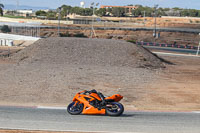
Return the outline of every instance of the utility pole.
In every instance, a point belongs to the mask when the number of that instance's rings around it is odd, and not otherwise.
[[[145,27],[146,19],[146,11],[142,11],[144,12],[144,17],[143,15],[144,19],[144,25]]]
[[[157,16],[157,11],[158,5],[155,5],[154,8],[154,20],[155,18],[154,23],[154,34],[153,35],[155,39],[157,36],[157,18],[156,20]]]
[[[200,40],[199,43],[196,55],[197,57],[199,55],[200,47]],[[200,36],[200,33],[199,34]]]
[[[93,36],[93,33],[96,38],[96,34],[94,28],[94,22],[95,8],[100,4],[98,3],[97,2],[95,6],[94,4],[96,3],[92,2],[91,5],[92,10],[93,8],[93,13],[92,17],[93,15],[92,20],[91,30],[91,34],[90,38],[94,37]]]
[[[61,7],[58,8],[58,14],[59,12],[58,17],[58,34],[57,32],[59,38],[60,36],[60,26],[61,14]]]
[[[19,6],[19,0],[16,0],[16,4],[17,2],[16,6],[16,10],[18,10]]]

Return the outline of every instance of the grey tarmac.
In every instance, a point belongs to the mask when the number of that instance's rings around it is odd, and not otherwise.
[[[200,112],[149,112],[129,111],[125,111],[123,115],[119,117],[113,117],[101,115],[71,115],[67,113],[65,109],[39,109],[35,108],[13,107],[0,107],[0,129],[14,129],[37,130],[60,131],[70,131],[93,132],[121,132],[144,133],[200,133]]]

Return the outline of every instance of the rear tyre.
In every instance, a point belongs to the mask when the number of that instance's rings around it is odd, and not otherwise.
[[[122,115],[123,111],[124,113],[124,108],[122,104],[117,102],[113,102],[109,104],[110,105],[106,107],[106,114],[110,116],[118,116]]]
[[[73,102],[69,104],[67,108],[68,113],[72,115],[77,115],[82,113],[84,105],[79,103],[78,103]]]

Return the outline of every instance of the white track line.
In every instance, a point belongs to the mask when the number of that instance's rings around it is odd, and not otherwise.
[[[169,55],[182,56],[196,57],[200,57],[200,56],[193,55],[185,54],[176,54],[172,53],[158,52],[152,52],[156,54]]]
[[[200,111],[192,111],[192,113],[199,113],[200,115]]]
[[[37,106],[38,109],[49,109],[62,110],[67,109],[67,105],[66,107],[55,107],[51,106],[53,107],[49,106]]]
[[[9,130],[23,130],[27,131],[25,130],[30,131],[45,131],[56,132],[54,131],[61,132],[74,132],[89,133],[145,133],[143,132],[133,132],[135,131],[131,132],[122,132],[108,131],[94,131],[80,130],[61,130],[47,129],[36,129],[22,128],[9,128],[5,127],[4,129],[4,127],[0,127],[0,129]]]

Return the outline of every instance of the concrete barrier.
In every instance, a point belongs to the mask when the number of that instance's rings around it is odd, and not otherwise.
[[[0,39],[0,46],[13,46],[13,40],[7,39]]]

